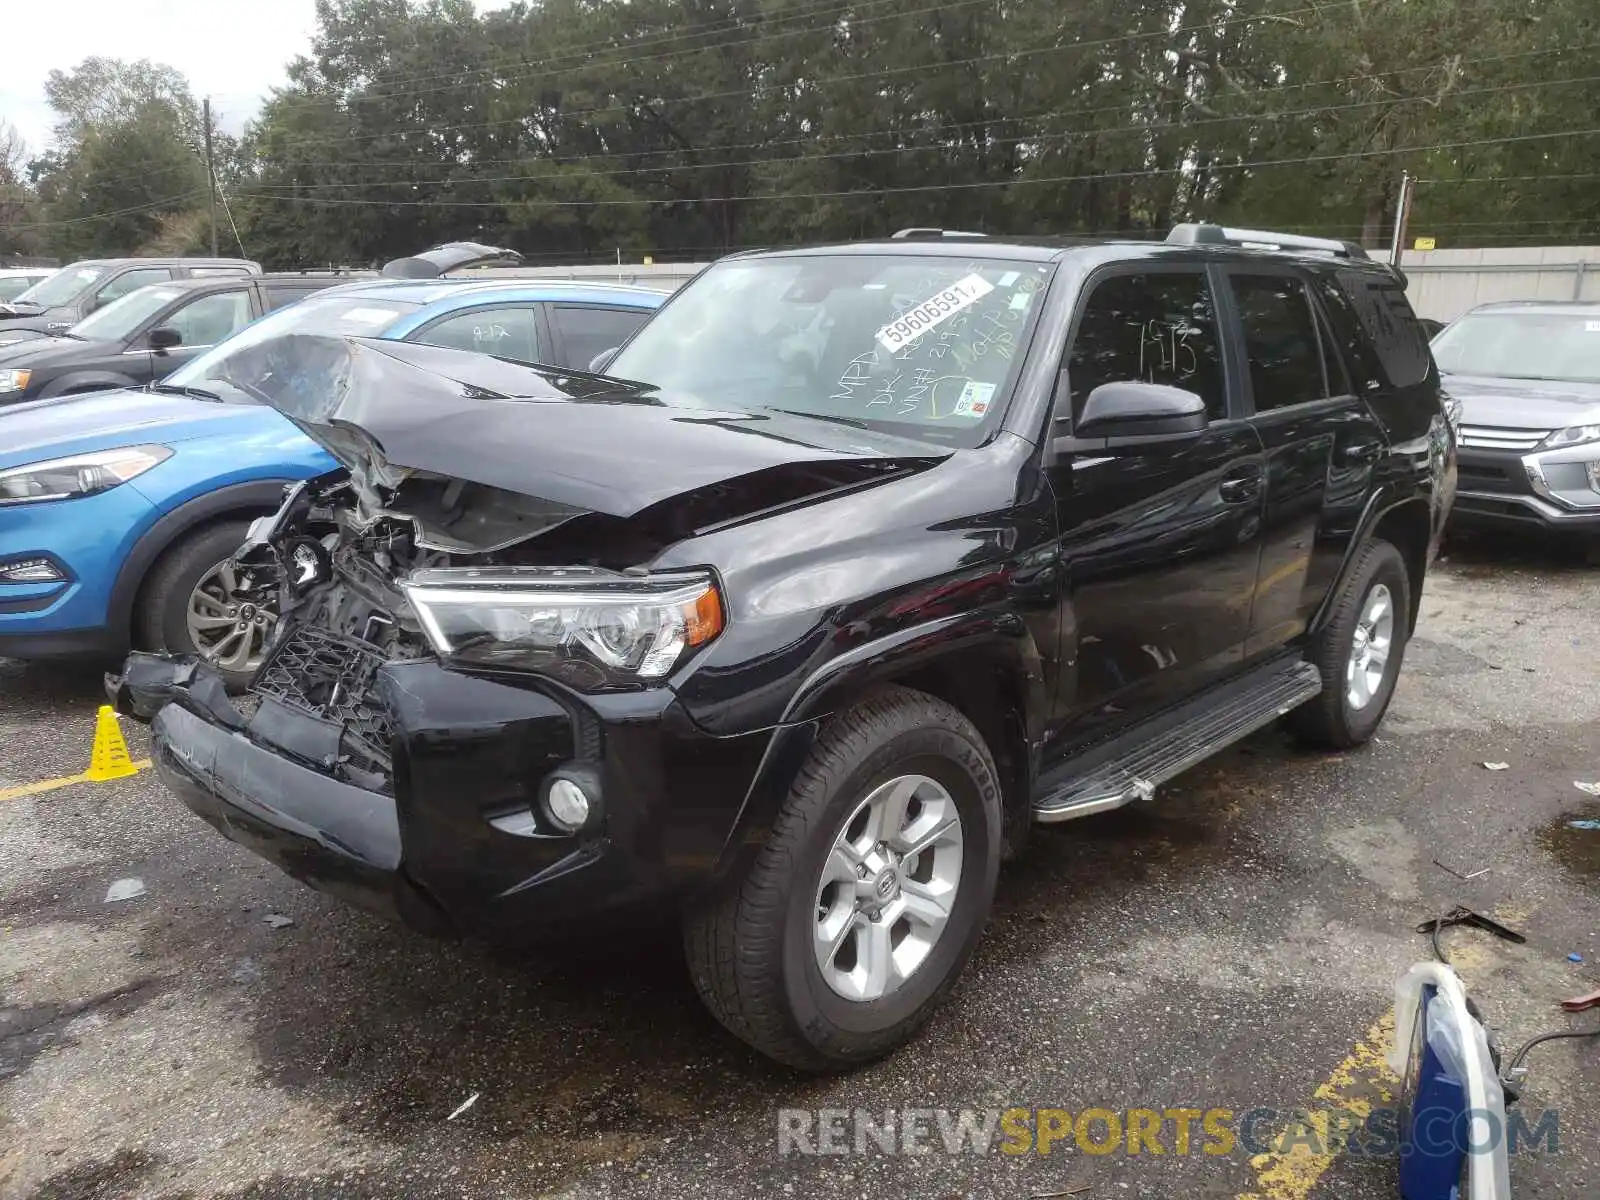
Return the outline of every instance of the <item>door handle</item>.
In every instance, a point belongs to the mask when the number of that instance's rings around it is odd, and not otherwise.
[[[1225,503],[1236,504],[1251,502],[1259,497],[1261,489],[1261,473],[1253,468],[1231,473],[1223,479],[1219,485],[1219,496]]]
[[[1382,444],[1375,442],[1361,442],[1344,446],[1339,453],[1340,462],[1346,466],[1359,466],[1370,465],[1379,459],[1383,450]]]

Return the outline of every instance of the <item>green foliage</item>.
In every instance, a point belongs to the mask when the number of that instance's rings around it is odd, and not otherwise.
[[[1449,245],[1582,241],[1600,234],[1600,195],[1590,163],[1600,145],[1600,78],[1587,64],[1600,44],[1600,9],[1590,0],[1073,0],[529,0],[479,15],[469,0],[319,0],[315,43],[237,146],[223,146],[224,182],[250,254],[272,264],[375,263],[460,236],[514,245],[532,258],[701,257],[744,245],[866,236],[913,224],[1019,233],[1158,233],[1179,220],[1211,219],[1383,242],[1402,170],[1421,177],[1412,229]],[[198,188],[193,103],[182,80],[163,68],[93,60],[50,82],[61,119],[56,152],[41,168],[36,202],[57,222],[142,204]],[[152,211],[53,227],[55,247],[137,247],[172,215]]]

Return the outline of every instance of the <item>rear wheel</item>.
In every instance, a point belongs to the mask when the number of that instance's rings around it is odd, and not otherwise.
[[[151,649],[196,655],[213,664],[230,690],[242,690],[258,665],[277,619],[275,611],[238,595],[238,582],[231,558],[246,538],[248,522],[224,521],[193,531],[168,550],[152,570],[141,595],[136,616],[140,644]]]
[[[1410,581],[1402,556],[1393,544],[1375,538],[1363,547],[1329,618],[1314,647],[1314,659],[1325,683],[1322,695],[1290,714],[1290,726],[1308,743],[1332,749],[1349,749],[1369,741],[1385,715],[1397,681],[1410,628]]]
[[[692,976],[708,1008],[736,1035],[777,1061],[810,1071],[841,1068],[879,1057],[909,1039],[951,987],[980,937],[993,898],[1001,847],[1001,797],[996,769],[982,738],[958,710],[923,693],[893,687],[830,720],[779,813],[770,839],[747,872],[719,901],[687,922],[685,944]]]

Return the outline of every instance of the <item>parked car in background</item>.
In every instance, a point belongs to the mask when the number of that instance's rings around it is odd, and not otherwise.
[[[350,279],[347,275],[301,274],[194,278],[141,288],[108,304],[62,333],[0,345],[0,412],[7,405],[30,399],[142,385],[168,374],[264,314]]]
[[[231,558],[252,519],[278,508],[286,485],[330,470],[335,461],[268,406],[216,373],[230,353],[265,340],[298,334],[353,334],[476,349],[518,359],[580,368],[598,347],[624,341],[665,298],[645,289],[555,283],[375,280],[332,288],[268,315],[146,390],[125,389],[27,402],[0,409],[0,656],[35,658],[68,655],[119,657],[130,645],[206,655],[233,685],[249,677],[275,619],[273,608],[236,599]]]
[[[69,330],[87,315],[142,287],[177,280],[214,276],[235,277],[262,273],[258,263],[240,259],[168,258],[86,259],[55,271],[0,308],[0,343]]]
[[[15,299],[28,289],[53,273],[53,268],[0,268],[0,306]]]
[[[881,242],[735,256],[705,270],[619,350],[605,378],[366,338],[244,336],[209,367],[278,408],[345,468],[293,489],[276,515],[258,522],[239,561],[250,602],[280,604],[283,624],[240,709],[194,659],[134,654],[112,689],[122,710],[153,719],[152,756],[168,786],[210,823],[303,880],[426,928],[521,941],[555,926],[679,915],[693,981],[717,1019],[768,1056],[803,1069],[841,1068],[884,1054],[911,1036],[955,982],[987,922],[1002,856],[1030,827],[1144,801],[1166,780],[1285,713],[1308,742],[1347,749],[1372,737],[1390,701],[1454,485],[1453,438],[1433,364],[1397,273],[1346,244],[1203,226],[1176,229],[1169,241],[1044,244],[923,232]]]
[[[1446,328],[1431,344],[1448,394],[1460,407],[1460,486],[1452,526],[1533,530],[1587,538],[1600,549],[1600,303],[1532,301],[1492,303],[1473,309]]]

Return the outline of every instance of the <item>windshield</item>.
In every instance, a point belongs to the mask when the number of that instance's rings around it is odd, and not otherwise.
[[[228,381],[228,362],[233,356],[271,338],[293,333],[307,333],[331,336],[379,337],[401,317],[419,308],[417,304],[362,296],[314,296],[265,316],[168,376],[162,383],[167,386],[196,389],[212,393],[229,402],[254,403],[254,399]]]
[[[976,257],[834,254],[729,261],[707,270],[639,331],[605,370],[615,377],[644,382],[682,400],[722,409],[771,409],[858,422],[887,432],[968,446],[979,444],[1004,407],[1051,265]]]
[[[1468,314],[1440,333],[1431,346],[1440,371],[1456,374],[1582,382],[1600,382],[1600,313],[1562,313],[1548,311],[1538,312],[1500,311]]]
[[[35,277],[25,276],[0,276],[0,303],[8,302],[18,297],[37,281]]]
[[[106,274],[106,268],[90,267],[67,267],[41,280],[17,298],[44,308],[54,307],[71,303]]]
[[[140,288],[110,303],[76,324],[69,331],[73,336],[89,340],[126,341],[148,320],[182,294],[180,289],[158,285]]]

